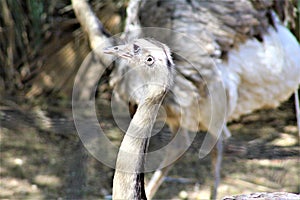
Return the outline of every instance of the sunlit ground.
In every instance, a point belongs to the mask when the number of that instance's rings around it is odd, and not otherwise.
[[[67,193],[71,194],[76,192],[77,184],[80,184],[84,199],[100,199],[111,193],[111,183],[113,172],[110,168],[104,166],[83,150],[84,154],[77,158],[77,140],[75,136],[67,137],[51,133],[43,132],[20,121],[9,126],[2,126],[0,133],[1,144],[0,173],[1,177],[0,194],[0,199],[54,199],[65,198]],[[261,111],[245,117],[241,121],[232,123],[228,126],[233,136],[226,142],[221,183],[219,189],[218,198],[228,195],[266,191],[282,191],[300,193],[300,180],[299,141],[294,112],[293,101],[290,100],[277,110]],[[198,159],[199,142],[195,142],[189,150],[175,165],[170,172],[167,179],[157,193],[156,198],[169,199],[208,199],[213,179],[211,174],[210,155],[202,160]],[[116,129],[109,120],[103,123],[110,135],[114,136],[116,141],[120,139]],[[84,163],[83,171],[78,174],[76,170],[81,169],[79,163]],[[74,183],[72,176],[78,176],[78,182]],[[200,133],[197,140],[202,140]]]

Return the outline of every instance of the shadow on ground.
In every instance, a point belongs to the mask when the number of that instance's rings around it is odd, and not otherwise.
[[[103,165],[91,156],[82,145],[76,134],[70,109],[63,110],[57,109],[46,116],[51,118],[47,128],[42,114],[37,121],[31,108],[26,111],[21,111],[8,106],[0,106],[1,128],[0,132],[1,142],[1,160],[0,172],[1,176],[0,199],[56,199],[60,198],[67,199],[101,199],[106,195],[111,194],[113,170]],[[264,191],[282,191],[300,193],[299,145],[293,99],[291,99],[275,110],[267,110],[256,112],[230,124],[229,128],[232,132],[233,136],[226,141],[221,184],[219,190],[219,197],[236,194]],[[166,199],[207,199],[213,181],[211,173],[210,156],[200,160],[198,159],[199,141],[202,141],[203,135],[199,132],[193,144],[185,154],[174,166],[155,197]],[[122,135],[115,125],[109,113],[106,120],[102,121],[101,125],[115,144],[119,143]],[[107,109],[108,104],[98,107],[102,109]],[[148,174],[148,178],[152,175]]]

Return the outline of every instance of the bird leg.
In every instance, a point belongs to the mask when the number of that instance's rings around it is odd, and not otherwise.
[[[153,175],[151,179],[147,185],[146,188],[146,196],[149,198],[147,199],[152,199],[155,194],[160,186],[163,182],[165,177],[173,166],[173,164],[162,169],[156,170]]]
[[[300,138],[300,112],[299,103],[299,99],[298,90],[296,90],[294,94],[295,96],[295,105],[296,115],[298,130],[298,134]]]
[[[170,158],[174,158],[174,152],[178,152],[178,149],[183,148],[187,145],[189,146],[190,144],[190,139],[188,131],[184,129],[175,129],[179,131],[177,134],[179,134],[178,137],[181,137],[176,139],[175,144],[173,144],[172,148],[169,148],[165,157],[165,158],[161,164],[161,166],[167,166],[160,169],[156,170],[153,175],[146,187],[146,192],[148,199],[152,199],[155,194],[164,180],[170,170],[174,165],[174,164],[169,165],[168,163],[170,163]],[[171,131],[175,132],[174,129]],[[185,141],[184,144],[181,142]]]
[[[231,137],[231,134],[229,130],[226,125],[223,127],[223,131],[218,140],[217,143],[212,152],[212,167],[214,171],[214,183],[212,187],[211,188],[211,192],[210,199],[214,199],[213,200],[217,198],[217,190],[220,183],[221,177],[221,168],[223,156],[224,146],[223,142],[230,137]]]
[[[217,197],[217,191],[220,181],[221,177],[220,170],[221,172],[221,168],[223,153],[223,140],[222,135],[221,135],[217,142],[217,143],[212,152],[212,165],[214,177],[214,183],[211,188],[211,192],[210,199],[215,200]]]

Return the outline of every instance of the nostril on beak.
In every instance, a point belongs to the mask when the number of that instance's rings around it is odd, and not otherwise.
[[[107,47],[103,49],[103,52],[107,54],[112,54],[116,52],[117,49],[118,51],[118,47]]]
[[[108,47],[103,49],[103,52],[107,54],[112,54],[119,57],[126,58],[127,58],[127,59],[132,57],[133,55],[129,52],[126,50],[125,46],[114,46],[112,47]]]
[[[114,46],[112,47],[107,47],[103,49],[103,52],[107,54],[116,54],[120,51],[122,50],[118,47],[120,46]]]

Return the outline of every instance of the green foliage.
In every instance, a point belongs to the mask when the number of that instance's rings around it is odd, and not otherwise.
[[[57,39],[66,32],[69,34],[79,28],[78,23],[76,27],[75,16],[73,12],[70,0],[0,0],[0,61],[1,65],[0,70],[0,94],[4,92],[9,95],[22,92],[27,87],[31,87],[26,84],[42,71],[43,61],[43,56],[49,51],[53,51],[53,49],[47,50],[47,45]],[[100,10],[107,8],[104,16],[109,16],[107,12],[113,10],[116,14],[120,9],[125,18],[125,5],[127,5],[129,0],[105,0],[101,1],[93,0],[89,3]],[[54,44],[51,48],[56,48]]]
[[[59,10],[70,5],[70,0],[57,0],[53,1],[49,0],[0,0],[0,7],[1,12],[0,19],[0,40],[1,44],[0,51],[0,62],[3,67],[0,71],[0,83],[3,82],[6,84],[0,84],[0,93],[2,90],[13,91],[16,89],[22,89],[26,80],[32,76],[31,72],[35,71],[40,66],[37,66],[38,58],[43,46],[51,35],[47,34],[52,27],[53,29],[55,18],[58,17],[66,17],[59,12]]]
[[[44,22],[43,15],[46,16],[46,14],[44,14],[44,9],[43,2],[38,0],[27,0],[27,3],[29,11],[29,16],[31,23],[33,38],[33,45],[37,47],[41,44],[42,40],[41,42],[43,31],[43,29],[41,28]]]
[[[1,52],[2,55],[1,60],[2,65],[5,67],[1,75],[4,80],[6,89],[14,90],[15,87],[22,88],[22,79],[21,70],[24,66],[28,65],[31,60],[36,57],[38,51],[42,45],[43,31],[42,27],[44,22],[43,18],[44,12],[44,2],[39,0],[1,0],[0,5],[4,14],[0,16],[1,26],[3,29],[0,39],[2,45]]]

